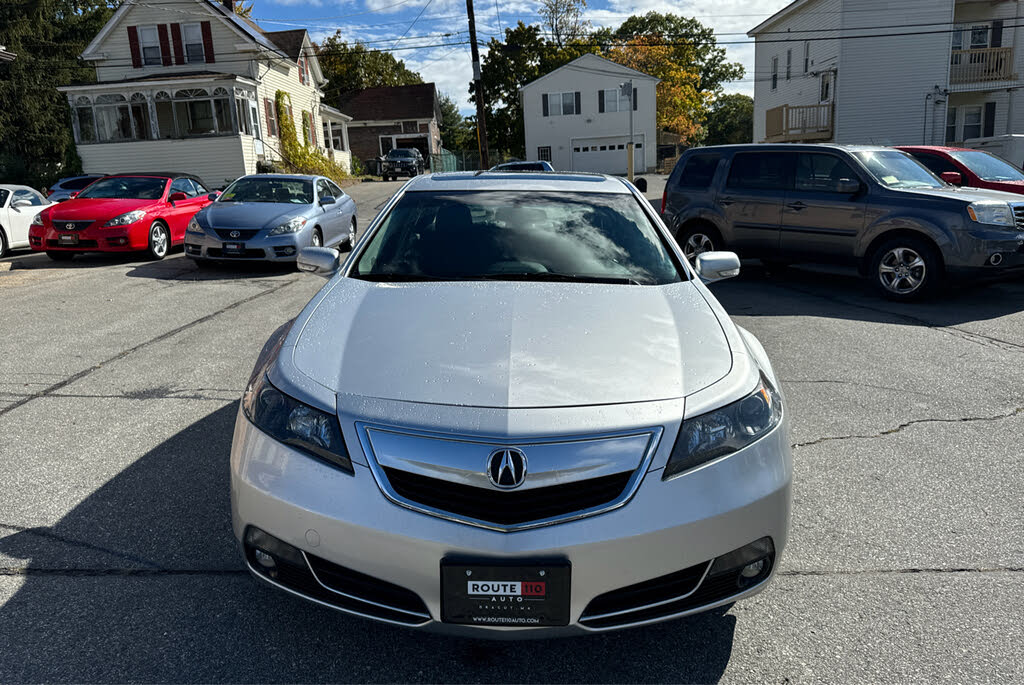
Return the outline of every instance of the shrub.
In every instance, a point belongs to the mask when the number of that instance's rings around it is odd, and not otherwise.
[[[313,146],[299,143],[294,121],[289,114],[290,96],[286,93],[277,90],[275,100],[281,146],[282,163],[294,173],[321,175],[332,179],[337,182],[349,177],[342,166],[330,159]]]

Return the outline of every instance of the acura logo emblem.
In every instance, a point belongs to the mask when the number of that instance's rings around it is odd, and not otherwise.
[[[233,238],[237,238],[240,237],[240,232],[236,230],[230,232],[229,236]]]
[[[514,448],[504,448],[496,450],[490,454],[487,464],[487,474],[490,481],[494,486],[503,489],[513,489],[523,484],[527,471],[527,460],[525,455],[521,450]]]
[[[68,230],[74,230],[75,226],[75,224],[70,222],[66,224],[65,227]]]

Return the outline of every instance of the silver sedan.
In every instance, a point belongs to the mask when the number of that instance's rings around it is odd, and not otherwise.
[[[299,249],[309,246],[321,247],[350,248],[354,242],[357,228],[356,204],[332,179],[318,176],[260,174],[238,178],[216,200],[195,215],[189,224],[185,236],[185,254],[200,264],[213,260],[251,260],[285,262],[295,262]]]
[[[233,526],[249,569],[260,582],[341,611],[403,626],[492,638],[515,638],[600,632],[677,618],[751,596],[765,588],[778,567],[789,529],[792,469],[784,397],[760,342],[733,323],[704,284],[739,273],[734,253],[707,252],[690,265],[644,197],[624,180],[593,174],[438,174],[412,180],[390,201],[343,264],[335,251],[308,248],[299,255],[299,268],[331,279],[296,318],[271,336],[257,362],[237,415],[231,458]]]

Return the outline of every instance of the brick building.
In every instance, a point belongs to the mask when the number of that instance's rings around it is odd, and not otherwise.
[[[440,123],[441,117],[439,100],[434,82],[405,86],[369,88],[343,96],[339,101],[338,109],[353,118],[347,125],[350,150],[355,157],[362,160],[372,159],[384,154],[394,148],[417,148],[429,161],[429,155],[439,154],[441,150]]]

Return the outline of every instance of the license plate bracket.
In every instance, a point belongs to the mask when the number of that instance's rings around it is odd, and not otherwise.
[[[237,255],[244,254],[245,250],[245,243],[239,242],[224,242],[222,248],[224,253]]]
[[[568,625],[570,608],[571,566],[567,560],[539,561],[467,561],[446,559],[441,562],[441,613],[443,622],[486,626],[529,627]]]
[[[79,241],[79,236],[76,234],[60,234],[58,237],[58,244],[62,246],[71,246],[78,245]]]

